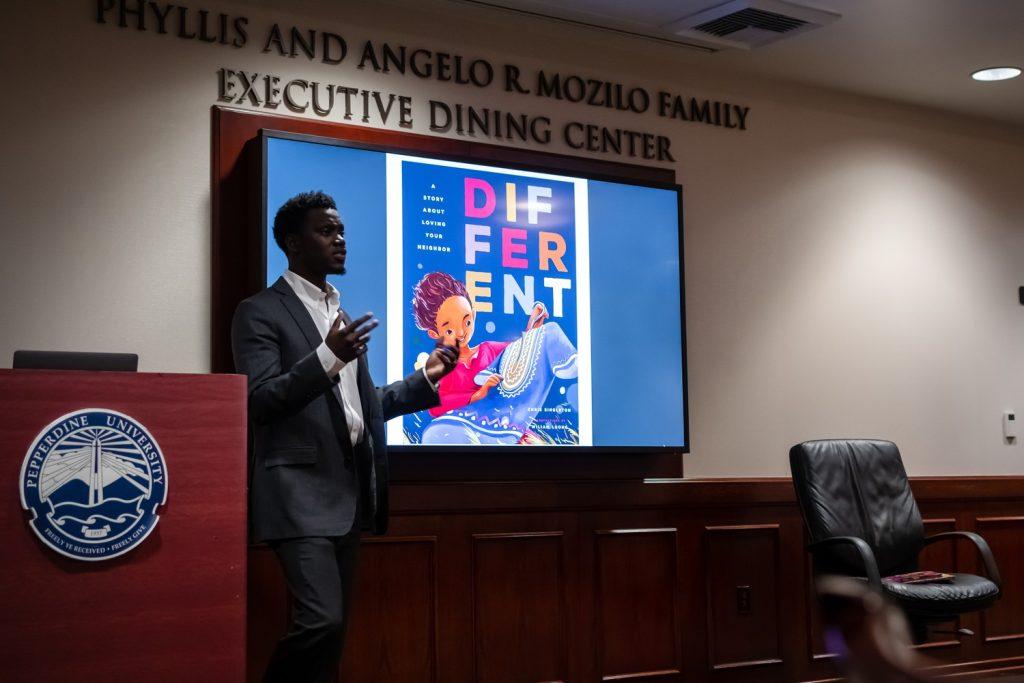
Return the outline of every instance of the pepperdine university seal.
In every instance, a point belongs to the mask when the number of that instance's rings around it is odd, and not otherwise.
[[[124,554],[141,543],[155,527],[159,519],[156,511],[167,499],[167,470],[159,446],[143,425],[123,413],[100,408],[87,408],[63,415],[44,428],[33,441],[24,459],[19,482],[22,506],[34,514],[30,525],[42,542],[62,555],[79,560],[95,561],[109,559]]]

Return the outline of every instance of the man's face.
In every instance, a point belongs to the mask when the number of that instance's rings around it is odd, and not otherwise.
[[[445,346],[455,346],[457,340],[462,347],[466,348],[473,334],[475,314],[470,303],[464,296],[454,296],[446,299],[439,308],[435,318],[436,329],[428,331],[428,335],[435,340],[440,339]]]
[[[345,265],[347,252],[344,236],[344,226],[340,220],[338,212],[334,209],[311,209],[306,212],[304,223],[299,233],[287,235],[287,244],[290,255],[309,273],[326,275],[331,274],[340,275],[346,272]]]

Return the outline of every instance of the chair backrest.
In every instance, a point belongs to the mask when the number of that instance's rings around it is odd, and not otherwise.
[[[790,451],[790,465],[797,499],[813,543],[832,536],[855,536],[867,542],[874,551],[881,576],[916,569],[916,558],[924,539],[923,524],[897,447],[893,442],[876,440],[815,440],[793,446]],[[838,545],[816,553],[816,559],[823,564],[819,569],[863,576],[862,564],[851,547]]]

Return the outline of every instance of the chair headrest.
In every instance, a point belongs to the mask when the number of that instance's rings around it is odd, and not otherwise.
[[[813,542],[832,536],[855,536],[866,541],[875,552],[880,571],[885,575],[914,561],[923,541],[923,525],[898,448],[891,441],[856,439],[852,440],[813,440],[794,445],[790,451],[790,464],[797,498]],[[840,548],[832,556],[840,565],[859,564],[846,549]]]

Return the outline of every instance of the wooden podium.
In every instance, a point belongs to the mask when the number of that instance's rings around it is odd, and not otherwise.
[[[6,492],[0,499],[0,608],[3,651],[0,679],[12,681],[243,681],[245,676],[246,504],[246,397],[244,376],[0,370],[0,491]],[[123,555],[90,562],[65,556],[45,544],[30,525],[32,513],[22,508],[23,461],[40,434],[57,419],[85,408],[121,413],[145,428],[163,454],[167,502],[158,508],[159,519],[151,532]],[[90,490],[88,464],[70,467],[71,457],[42,470],[52,490],[67,481],[96,497],[95,476]],[[132,476],[130,455],[121,463],[116,452],[99,480],[107,484],[131,477],[117,474],[119,466]],[[74,462],[86,463],[90,452],[82,450]]]

